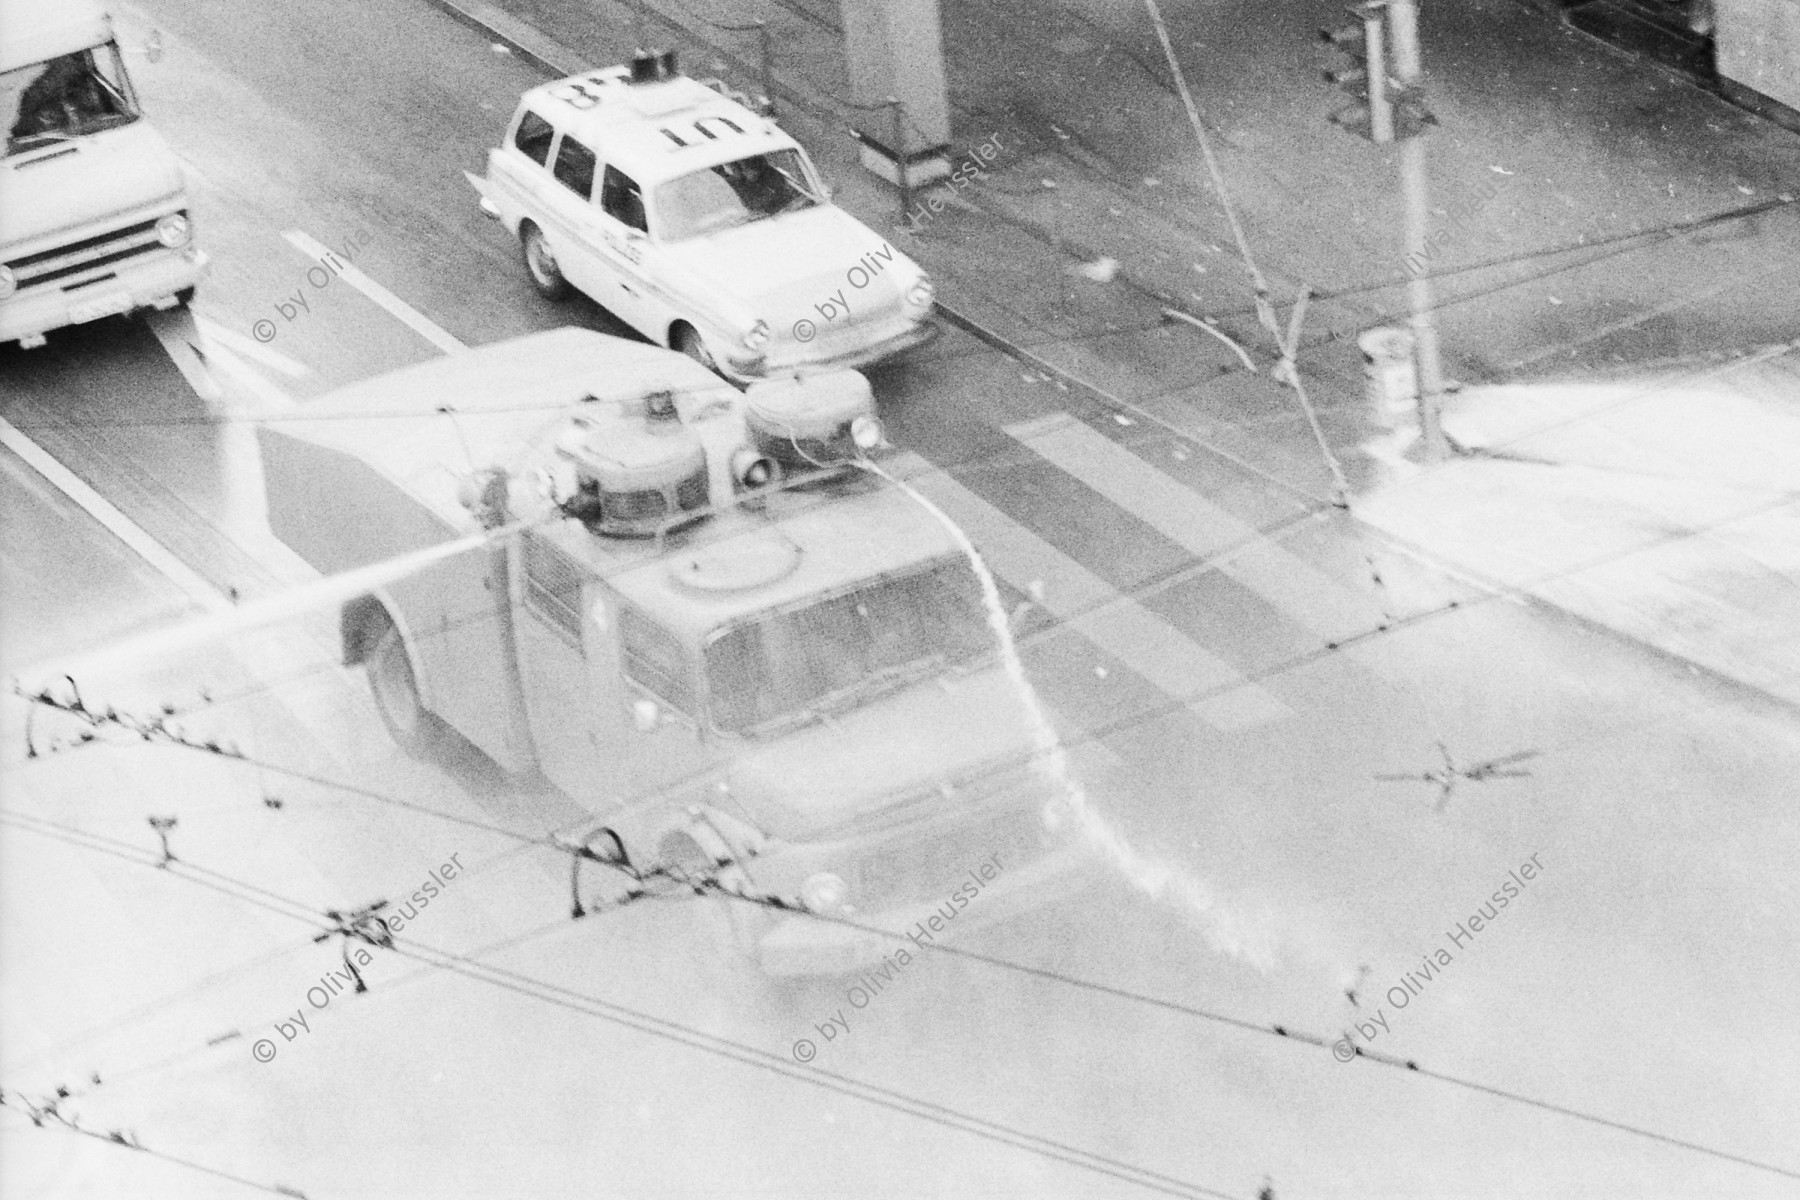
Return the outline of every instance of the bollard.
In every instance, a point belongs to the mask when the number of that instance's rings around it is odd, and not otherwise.
[[[1357,340],[1364,356],[1366,392],[1374,421],[1382,427],[1397,432],[1406,429],[1416,436],[1418,432],[1418,386],[1413,354],[1413,334],[1401,327],[1379,327],[1362,333]]]
[[[902,221],[912,209],[906,147],[905,118],[904,104],[896,97],[889,97],[888,101],[893,115],[892,128],[892,152],[895,157]]]

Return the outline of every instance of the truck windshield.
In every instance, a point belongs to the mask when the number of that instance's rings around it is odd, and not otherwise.
[[[706,660],[713,722],[721,731],[741,733],[855,704],[925,673],[967,661],[996,648],[975,575],[964,560],[941,561],[925,570],[886,578],[861,589],[802,607],[766,614],[728,629],[708,646]]]
[[[124,72],[122,58],[116,45],[111,44],[0,73],[0,126],[8,131],[6,150],[8,156],[55,141],[82,136],[136,121],[139,113]]]
[[[749,157],[681,176],[656,188],[657,237],[665,241],[679,241],[754,221],[814,206],[823,202],[810,183],[798,151],[789,149]]]

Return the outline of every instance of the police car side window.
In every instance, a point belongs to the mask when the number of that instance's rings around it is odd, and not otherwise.
[[[514,140],[515,147],[541,166],[547,163],[549,150],[554,136],[553,127],[535,112],[527,109],[520,121]]]
[[[605,170],[602,187],[601,204],[603,211],[629,227],[647,233],[645,210],[640,188],[637,183],[609,164]]]
[[[553,169],[554,177],[585,200],[591,196],[597,160],[593,151],[565,133],[559,143]]]

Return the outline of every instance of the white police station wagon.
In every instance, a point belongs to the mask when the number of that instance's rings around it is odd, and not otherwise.
[[[920,267],[834,203],[803,149],[770,120],[707,83],[678,74],[671,51],[537,87],[524,95],[502,146],[489,152],[487,177],[467,176],[482,196],[481,207],[519,238],[527,274],[542,295],[559,300],[577,288],[654,342],[685,352],[727,377],[745,380],[807,368],[863,366],[931,338],[932,284]]]

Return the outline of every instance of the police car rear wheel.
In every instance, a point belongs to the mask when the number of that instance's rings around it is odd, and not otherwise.
[[[709,370],[720,373],[716,361],[700,335],[694,328],[685,324],[678,324],[673,332],[672,348],[694,359]]]
[[[569,296],[571,287],[560,271],[553,254],[541,230],[531,222],[525,222],[520,229],[522,252],[527,272],[536,290],[548,300],[562,300]]]

